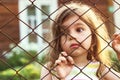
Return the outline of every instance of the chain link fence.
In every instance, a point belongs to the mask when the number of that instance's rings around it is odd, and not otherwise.
[[[57,4],[51,4],[53,3],[49,0],[50,4],[44,1],[45,0],[40,1],[36,0],[0,0],[0,34],[1,46],[0,53],[1,51],[0,58],[0,80],[40,80],[40,76],[42,67],[45,67],[44,64],[46,61],[45,57],[48,49],[51,45],[52,41],[50,37],[51,36],[50,27],[51,22],[55,22],[53,18],[56,12],[60,9],[62,5],[66,6],[65,3],[67,3],[71,0],[52,0],[57,2],[55,3]],[[108,0],[104,1],[100,0],[74,0],[72,1],[77,1],[85,3],[89,5],[97,11],[105,18],[105,22],[100,25],[104,24],[108,26],[107,28],[109,33],[110,38],[115,32],[119,32],[120,28],[119,25],[120,25],[118,21],[119,21],[120,14],[118,13],[120,10],[120,1],[118,0]],[[113,66],[108,69],[114,68],[119,71],[120,71],[119,61],[116,59],[116,55],[112,55],[113,59],[118,65]],[[112,41],[106,43],[108,43],[108,44],[103,50],[109,46],[111,45],[109,45]],[[82,73],[89,77],[89,76],[85,74],[81,69],[79,73]],[[47,75],[42,78],[41,79],[44,80],[44,79]],[[18,5],[12,7],[11,5],[16,5]],[[117,76],[114,72],[113,74]],[[54,76],[57,78],[56,74]],[[100,80],[103,78],[101,76]],[[12,4],[10,5],[8,4],[8,3]],[[42,3],[44,4],[46,5],[42,5]],[[91,77],[90,80],[92,80]],[[53,6],[56,5],[58,6]],[[119,16],[119,17],[115,17],[118,16]],[[1,44],[4,43],[6,44]],[[79,74],[75,75],[76,76]]]

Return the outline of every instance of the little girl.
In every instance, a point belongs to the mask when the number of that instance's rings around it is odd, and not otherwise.
[[[41,79],[44,80],[100,80],[120,80],[120,74],[112,69],[111,66],[111,60],[109,56],[109,49],[110,47],[108,46],[109,40],[108,34],[105,26],[99,14],[94,11],[93,8],[90,7],[84,4],[76,3],[70,2],[72,3],[66,4],[60,8],[54,22],[53,21],[52,30],[52,36],[53,38],[51,43],[50,46],[51,47],[49,53],[49,61],[43,68],[41,74]],[[114,34],[114,39],[112,45],[116,52],[119,53],[120,53],[120,36],[116,34],[115,36]]]

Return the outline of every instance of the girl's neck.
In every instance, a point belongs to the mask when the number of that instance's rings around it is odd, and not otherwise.
[[[84,55],[77,56],[73,57],[74,61],[76,66],[81,67],[83,67],[87,65],[89,61],[88,59],[87,61],[87,55],[84,54]]]

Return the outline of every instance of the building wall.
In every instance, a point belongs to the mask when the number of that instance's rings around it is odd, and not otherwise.
[[[18,20],[18,14],[17,16],[18,12],[18,0],[1,0],[0,5],[0,53],[4,52],[5,51],[9,51],[9,47],[10,43],[14,43],[14,42],[18,43],[19,39],[19,28],[18,23],[19,25]]]

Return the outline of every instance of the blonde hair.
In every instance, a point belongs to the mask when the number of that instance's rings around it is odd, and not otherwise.
[[[58,57],[59,53],[62,51],[60,43],[60,36],[61,38],[60,33],[61,35],[60,27],[66,17],[68,17],[68,15],[78,15],[82,21],[83,20],[87,25],[89,25],[90,28],[93,34],[92,35],[93,41],[94,39],[93,45],[91,49],[93,57],[97,60],[106,65],[110,66],[111,64],[111,60],[109,56],[109,52],[107,46],[108,46],[108,42],[109,38],[107,30],[103,20],[101,16],[96,12],[95,11],[92,7],[89,6],[84,4],[71,2],[70,4],[66,4],[59,9],[57,13],[57,17],[56,15],[55,20],[52,25],[52,31],[53,37],[52,41],[53,40],[51,44],[50,44],[51,46],[49,54],[50,52],[50,61],[52,62],[52,66],[53,65],[55,61]]]

